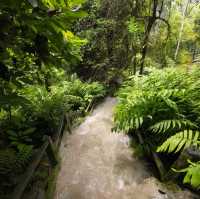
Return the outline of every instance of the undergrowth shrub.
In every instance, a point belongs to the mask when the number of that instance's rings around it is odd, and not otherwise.
[[[18,91],[17,96],[25,100],[27,104],[18,104],[11,106],[10,113],[1,109],[0,116],[0,126],[1,130],[0,137],[0,178],[5,180],[0,185],[0,190],[4,190],[5,186],[8,187],[16,184],[14,174],[22,173],[29,163],[32,157],[33,150],[39,148],[43,142],[44,135],[54,136],[57,131],[58,125],[63,114],[79,111],[84,115],[89,104],[94,99],[104,98],[105,92],[104,86],[96,82],[92,83],[83,82],[77,79],[69,81],[61,81],[51,86],[48,92],[45,86],[37,85],[28,85]]]
[[[90,102],[94,99],[99,99],[105,95],[105,91],[104,87],[100,84],[96,82],[92,83],[84,83],[77,79],[73,81],[64,81],[61,83],[54,85],[50,87],[51,92],[48,92],[44,86],[35,85],[31,85],[24,88],[19,91],[18,94],[29,102],[26,106],[17,106],[12,108],[12,114],[9,120],[5,113],[2,112],[1,117],[1,127],[4,133],[7,141],[11,143],[19,141],[19,143],[30,144],[36,145],[41,142],[44,135],[45,134],[52,136],[55,132],[59,121],[61,116],[66,113],[72,111],[81,111],[84,115],[84,111],[87,107]]]
[[[199,148],[200,144],[199,119],[200,121],[200,72],[195,69],[189,72],[182,70],[170,68],[162,70],[153,70],[149,76],[139,77],[135,76],[124,84],[123,88],[118,92],[119,103],[116,108],[114,117],[115,125],[114,131],[122,131],[126,133],[134,133],[139,132],[144,139],[145,145],[149,147],[152,151],[166,153],[177,153],[188,147],[193,146]],[[199,184],[195,183],[196,187],[200,187],[200,179],[197,180]],[[191,169],[186,170],[190,173]],[[192,176],[197,174],[191,173]]]

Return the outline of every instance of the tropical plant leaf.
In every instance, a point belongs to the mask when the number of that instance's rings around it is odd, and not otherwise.
[[[184,178],[183,183],[187,184],[191,184],[194,188],[199,189],[200,189],[200,162],[198,162],[194,163],[189,160],[188,159],[189,166],[187,168],[180,170],[178,170],[172,169],[176,172],[181,172],[186,173],[185,177]]]
[[[30,104],[31,102],[24,97],[20,96],[16,94],[11,94],[13,95],[1,96],[0,97],[0,106],[10,105],[15,106],[21,105],[24,106]]]
[[[169,138],[159,147],[158,146],[157,152],[166,152],[170,153],[172,152],[176,153],[183,149],[193,145],[195,146],[199,146],[200,142],[200,133],[199,131],[185,130],[182,132],[177,133]]]
[[[182,119],[173,119],[169,120],[164,120],[157,123],[150,127],[149,130],[155,133],[164,133],[170,129],[174,129],[177,128],[181,130],[181,128],[198,128],[195,124],[188,120]]]

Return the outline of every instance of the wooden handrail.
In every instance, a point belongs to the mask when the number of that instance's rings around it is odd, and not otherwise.
[[[62,137],[65,126],[65,123],[68,123],[69,126],[69,121],[65,121],[68,119],[63,115],[59,126],[56,138],[55,143],[53,143],[51,137],[47,136],[45,136],[45,140],[44,143],[35,155],[32,162],[24,173],[21,178],[21,183],[18,184],[15,188],[11,198],[16,199],[21,199],[25,190],[33,175],[35,171],[42,159],[46,152],[50,163],[52,167],[55,167],[58,163],[57,156],[56,154],[58,150]]]
[[[64,114],[61,119],[60,125],[59,126],[57,136],[55,142],[55,146],[57,151],[58,150],[61,140],[63,131],[64,131],[65,124],[66,120],[66,116]]]

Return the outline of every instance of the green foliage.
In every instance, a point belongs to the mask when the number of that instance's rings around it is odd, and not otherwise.
[[[10,140],[12,146],[13,145],[20,146],[21,143],[30,143],[32,134],[35,133],[36,128],[29,128],[25,130],[19,130],[15,129],[15,131],[11,130],[9,130],[6,132],[9,140]]]
[[[32,146],[24,145],[20,144],[22,145],[18,145],[17,149],[17,153],[14,149],[6,149],[0,150],[0,176],[8,176],[8,174],[22,172],[29,162],[32,156]]]
[[[65,114],[69,112],[80,112],[84,115],[88,106],[93,99],[99,99],[105,95],[105,87],[96,82],[92,83],[83,82],[77,79],[73,79],[71,75],[74,68],[82,59],[81,52],[81,48],[88,43],[87,41],[76,36],[72,31],[72,26],[77,19],[87,16],[82,10],[81,5],[85,0],[61,0],[57,1],[53,0],[9,0],[0,2],[0,22],[1,26],[0,35],[0,130],[0,178],[3,179],[0,183],[0,199],[2,192],[8,192],[16,184],[17,174],[22,174],[31,161],[33,153],[43,144],[45,135],[52,136],[52,140],[57,131],[60,118]]]
[[[173,169],[175,172],[186,173],[186,174],[183,180],[183,183],[187,184],[191,184],[193,187],[194,188],[198,190],[200,189],[200,162],[197,162],[195,163],[189,160],[188,159],[189,166],[187,168],[183,169],[176,171],[178,170]]]
[[[156,124],[151,126],[150,129],[152,132],[159,133],[165,133],[170,129],[174,129],[179,128],[177,129],[188,128],[198,128],[197,126],[190,121],[189,120],[181,119],[183,120],[179,119],[180,120],[174,119],[170,119],[172,120],[162,120],[161,122],[157,122]]]
[[[123,76],[128,73],[135,74],[144,54],[145,45],[149,47],[145,55],[144,66],[148,68],[149,76],[142,77],[132,76],[118,93],[120,102],[116,109],[115,116],[115,130],[127,132],[141,132],[146,144],[153,150],[165,153],[176,153],[192,145],[199,146],[200,98],[200,74],[198,70],[188,72],[176,69],[154,70],[153,67],[159,68],[167,66],[175,66],[175,61],[181,64],[192,62],[199,52],[199,6],[193,7],[194,3],[190,1],[189,10],[184,21],[183,35],[177,60],[174,61],[174,50],[177,44],[182,16],[181,10],[183,5],[181,1],[164,1],[162,6],[161,1],[103,0],[13,0],[6,1],[0,1],[0,108],[0,173],[6,181],[6,174],[11,178],[13,173],[24,169],[30,160],[34,150],[41,146],[45,134],[54,137],[61,116],[66,113],[80,112],[84,115],[94,100],[101,98],[106,94],[104,86],[96,82],[84,82],[70,75],[76,73],[84,80],[100,81],[113,87],[117,86],[121,83]],[[147,36],[144,32],[153,18],[148,15],[152,15],[153,2],[157,4],[156,12],[157,18]],[[186,182],[189,182],[197,188],[196,177],[192,169],[196,164],[191,163]],[[166,21],[170,27],[170,34],[168,39]],[[164,15],[168,21],[163,20]],[[83,11],[87,11],[88,15]]]
[[[184,181],[182,182],[190,184],[195,188],[198,189],[200,189],[200,162],[194,163],[190,161],[189,162],[190,164],[188,168],[181,170],[181,172],[186,172],[186,174],[184,178]]]
[[[177,133],[169,138],[159,147],[158,147],[157,151],[160,152],[179,152],[179,151],[189,147],[191,146],[195,146],[199,147],[200,143],[200,132],[196,131],[196,132],[191,131],[193,130],[185,130],[185,131]]]
[[[198,75],[194,70],[190,75],[186,72],[180,70],[172,69],[167,69],[163,71],[159,70],[153,70],[150,76],[140,77],[135,77],[130,81],[126,82],[123,89],[120,90],[118,94],[120,99],[120,103],[117,107],[115,116],[116,120],[116,128],[119,130],[124,130],[128,131],[132,129],[138,129],[138,127],[142,126],[149,130],[154,131],[164,132],[170,129],[175,129],[185,127],[190,127],[194,128],[198,126],[195,122],[191,122],[190,119],[196,116],[196,121],[199,116],[197,111],[194,115],[194,110],[198,109],[198,85],[197,81]],[[141,125],[137,125],[138,121],[143,121],[144,122],[139,122]],[[190,91],[190,95],[188,94]]]
[[[13,189],[14,186],[18,183],[20,179],[19,176],[23,174],[23,173],[29,165],[32,159],[33,153],[33,147],[30,145],[18,144],[17,147],[6,147],[2,149],[1,147],[0,152],[0,179],[1,177],[0,186],[0,194],[1,198],[10,198],[5,196],[12,193]]]
[[[94,81],[100,81],[109,84],[117,77],[121,77],[122,73],[121,69],[127,67],[129,64],[129,55],[130,51],[129,47],[128,28],[127,29],[128,24],[127,22],[131,16],[131,0],[126,1],[124,0],[115,0],[111,2],[107,0],[99,1],[101,0],[89,0],[83,5],[83,9],[89,14],[84,19],[79,20],[75,27],[77,34],[84,38],[87,38],[88,42],[82,49],[83,55],[83,60],[81,61],[81,65],[77,65],[75,69],[79,76],[85,79],[91,79]],[[138,26],[139,29],[139,23]]]
[[[116,107],[114,121],[115,119],[115,131],[122,131],[127,133],[132,132],[132,133],[139,132],[142,136],[146,145],[150,147],[154,151],[165,153],[175,153],[180,152],[188,147],[195,146],[199,149],[200,143],[200,128],[199,123],[200,113],[199,100],[200,82],[199,80],[200,74],[198,70],[194,69],[189,72],[182,70],[170,68],[163,70],[153,70],[149,76],[138,77],[134,76],[124,84],[124,86],[118,93],[119,99],[119,103]],[[195,173],[191,174],[192,169],[190,169],[188,175],[192,178],[196,179]]]
[[[20,107],[12,110],[12,116],[11,121],[7,120],[5,115],[3,115],[4,121],[1,125],[7,135],[7,139],[13,144],[22,143],[28,144],[33,144],[36,142],[41,143],[44,133],[51,135],[55,133],[58,124],[61,116],[65,113],[72,111],[79,111],[84,112],[90,102],[94,99],[99,99],[105,95],[105,91],[104,87],[100,84],[96,82],[92,83],[84,83],[77,79],[76,79],[72,81],[64,81],[54,85],[50,87],[51,92],[48,92],[44,86],[34,85],[36,86],[28,86],[18,91],[20,96],[30,102],[27,106]]]
[[[132,46],[137,46],[137,48],[140,44],[141,45],[142,38],[144,33],[144,26],[143,24],[138,22],[136,19],[137,18],[131,17],[127,23],[128,31],[130,39],[130,43],[132,43]]]
[[[68,81],[67,80],[57,83],[50,87],[49,93],[44,86],[34,85],[30,85],[25,88],[18,90],[18,95],[30,103],[26,106],[17,106],[16,108],[12,107],[12,114],[11,118],[7,117],[7,112],[1,114],[1,123],[0,125],[3,133],[1,133],[0,137],[3,138],[0,147],[4,148],[5,146],[9,149],[0,149],[0,178],[2,174],[6,178],[5,181],[9,179],[9,182],[8,183],[12,185],[16,183],[9,178],[12,178],[13,174],[23,172],[31,160],[33,149],[40,147],[43,142],[44,135],[54,136],[57,131],[58,125],[60,121],[60,118],[63,114],[80,111],[84,116],[85,111],[89,104],[93,99],[99,99],[105,95],[105,90],[103,86],[97,82],[91,83],[86,83],[77,79]],[[0,189],[5,189],[1,187],[1,182],[0,184]],[[11,176],[8,178],[5,176]]]

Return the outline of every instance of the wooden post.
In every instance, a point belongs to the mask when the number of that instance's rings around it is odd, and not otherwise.
[[[48,139],[48,143],[49,143],[47,148],[46,151],[47,155],[52,166],[53,167],[55,167],[58,163],[55,151],[53,144],[53,143],[50,137],[46,138]]]
[[[71,118],[69,114],[70,113],[66,114],[66,123],[67,129],[70,134],[72,134],[71,127]]]
[[[56,154],[51,137],[46,136],[45,139],[45,141],[41,148],[35,155],[33,159],[33,161],[27,169],[22,177],[21,182],[16,186],[12,195],[11,198],[16,199],[21,199],[26,188],[31,179],[32,175],[33,177],[34,172],[38,166],[45,153],[46,152],[52,167],[55,167],[58,163],[57,157]],[[62,122],[58,134],[59,132],[59,138],[61,134],[64,127],[65,119],[65,117],[64,116]]]
[[[61,119],[61,120],[57,134],[55,144],[56,149],[57,151],[60,145],[61,141],[61,140],[65,126],[66,119],[64,114]]]
[[[89,109],[92,108],[92,104],[94,103],[94,98],[93,98],[88,105],[85,111],[86,113],[89,112]]]
[[[163,181],[164,181],[164,177],[166,173],[166,169],[165,169],[163,164],[159,157],[158,158],[158,154],[152,151],[153,158],[155,163],[160,175],[160,180]]]

